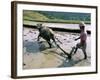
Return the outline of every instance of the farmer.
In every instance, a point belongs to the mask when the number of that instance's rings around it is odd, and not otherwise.
[[[87,43],[86,42],[87,36],[85,32],[85,26],[84,22],[80,22],[79,26],[80,28],[80,30],[81,32],[79,37],[75,39],[75,41],[79,39],[80,39],[80,43],[77,43],[76,47],[75,48],[74,55],[76,53],[78,48],[81,48],[84,54],[84,59],[87,59],[86,47]]]

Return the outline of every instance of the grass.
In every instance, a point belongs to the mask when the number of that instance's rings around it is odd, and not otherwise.
[[[56,23],[62,23],[73,24],[77,24],[81,21],[79,20],[69,20],[59,19],[55,18],[51,19],[44,15],[37,12],[29,11],[24,11],[23,14],[23,20],[26,21],[34,21],[43,22]],[[83,21],[87,24],[90,24],[90,21]]]

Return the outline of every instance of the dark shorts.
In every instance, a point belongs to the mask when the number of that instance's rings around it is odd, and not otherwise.
[[[86,50],[86,43],[79,43],[75,46],[78,48],[81,48],[82,50]]]

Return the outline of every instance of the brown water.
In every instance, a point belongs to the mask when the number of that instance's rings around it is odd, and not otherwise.
[[[24,53],[23,51],[24,57],[24,69],[42,68],[60,67],[64,67],[79,66],[87,66],[91,64],[91,38],[90,40],[91,36],[92,35],[88,35],[87,38],[87,48],[86,52],[87,50],[88,59],[86,61],[82,61],[79,59],[82,59],[84,55],[83,54],[81,50],[80,49],[76,52],[78,53],[74,55],[72,60],[71,60],[68,62],[66,62],[66,58],[63,57],[57,54],[62,53],[64,53],[61,50],[57,49],[57,48],[53,42],[53,48],[51,49],[49,49],[49,45],[48,44],[45,40],[41,38],[40,42],[37,41],[38,34],[39,34],[38,30],[31,28],[25,28],[24,26],[23,37],[23,45]],[[63,49],[69,53],[70,53],[71,50],[73,46],[75,46],[79,41],[80,40],[76,41],[73,40],[79,36],[79,34],[77,33],[73,33],[63,32],[59,32],[57,31],[55,35],[60,41],[61,43],[62,41],[62,44],[57,41],[57,45],[58,44],[63,47]]]

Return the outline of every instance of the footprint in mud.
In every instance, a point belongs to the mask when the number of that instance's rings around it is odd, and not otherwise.
[[[23,66],[26,66],[25,62],[24,64],[23,62]]]
[[[24,40],[27,41],[29,40]]]
[[[69,43],[70,43],[70,41],[66,41]]]
[[[23,35],[26,36],[28,35]]]
[[[75,37],[74,35],[73,39],[77,38]]]
[[[65,38],[64,40],[66,40]]]
[[[33,33],[30,29],[29,33]]]

